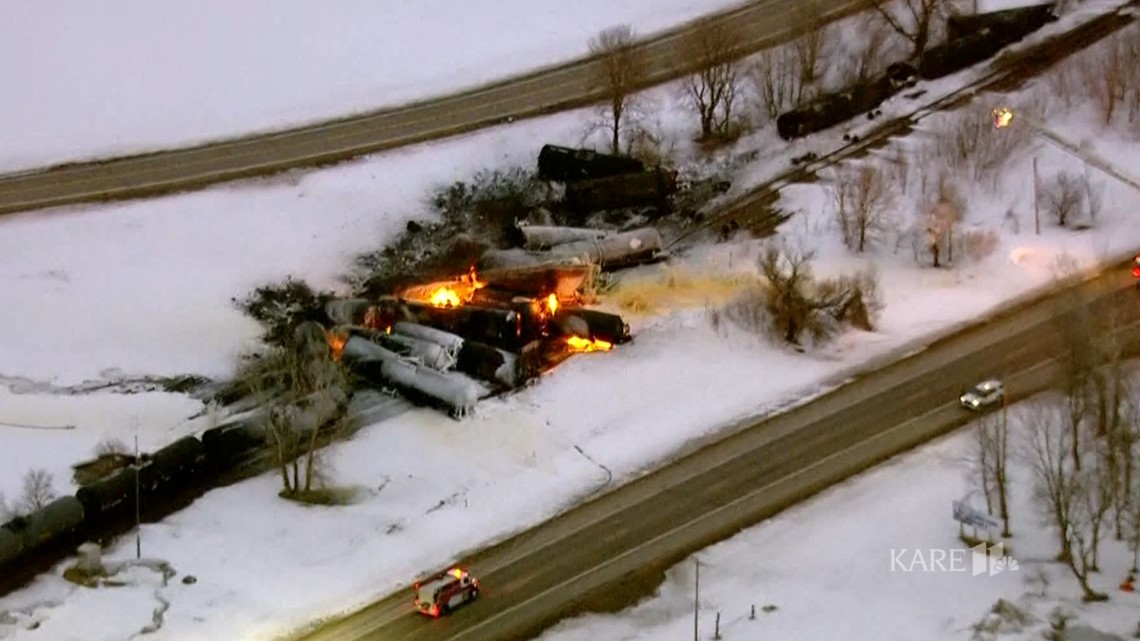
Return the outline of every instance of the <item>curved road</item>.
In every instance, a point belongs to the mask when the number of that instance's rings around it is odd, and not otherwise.
[[[144,197],[294,168],[331,163],[382,150],[458,134],[501,123],[507,117],[526,118],[590,104],[598,100],[596,63],[587,58],[458,94],[355,117],[280,132],[145,155],[65,165],[38,172],[26,172],[0,177],[0,214],[85,202]],[[799,0],[760,0],[709,18],[741,33],[744,53],[753,53],[790,38],[800,23]],[[681,41],[695,29],[692,23],[662,34],[637,46],[647,65],[646,87],[692,73],[694,62],[682,56]],[[867,0],[816,0],[823,19],[833,20],[866,7]]]
[[[966,424],[974,416],[956,405],[957,394],[985,376],[1003,376],[1013,401],[1050,387],[1058,374],[1052,359],[1063,350],[1055,319],[1059,296],[1051,296],[988,320],[864,377],[796,410],[746,427],[729,437],[463,562],[484,582],[482,599],[436,621],[413,612],[410,589],[308,634],[305,641],[341,641],[375,639],[390,641],[501,641],[531,637],[560,618],[591,606],[617,605],[596,599],[606,592],[643,589],[646,577],[874,463]],[[1117,308],[1124,315],[1129,353],[1135,355],[1140,347],[1140,296],[1125,265],[1120,265],[1082,286],[1095,315]]]

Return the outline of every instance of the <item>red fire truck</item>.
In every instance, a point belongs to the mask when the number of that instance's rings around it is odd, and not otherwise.
[[[414,585],[416,594],[414,602],[417,610],[425,615],[436,617],[446,614],[457,606],[476,600],[479,594],[479,581],[468,572],[459,568],[453,568]]]
[[[1132,269],[1132,274],[1134,278],[1140,279],[1140,255],[1137,255],[1134,259]]]

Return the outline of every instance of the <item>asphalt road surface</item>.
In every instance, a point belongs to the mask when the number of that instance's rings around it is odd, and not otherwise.
[[[627,601],[646,594],[645,574],[659,574],[662,569],[824,488],[893,455],[963,426],[975,415],[957,406],[957,395],[985,377],[1004,378],[1012,402],[1052,386],[1058,373],[1054,359],[1064,351],[1056,317],[1062,299],[1056,295],[993,319],[870,374],[799,409],[746,427],[732,436],[464,561],[485,587],[481,599],[435,621],[413,612],[411,588],[302,637],[308,641],[384,640],[389,641],[501,641],[532,636],[564,616],[594,607],[617,607],[614,597]],[[1130,355],[1140,354],[1140,292],[1123,264],[1081,287],[1094,317],[1119,310]]]
[[[0,177],[0,214],[85,202],[146,197],[168,192],[193,189],[220,182],[263,175],[296,167],[326,164],[382,150],[455,135],[504,122],[508,117],[527,118],[591,104],[599,99],[596,64],[589,60],[580,60],[465,92],[381,112],[274,133],[203,146],[89,163],[64,165],[41,172]],[[789,39],[803,22],[800,0],[760,0],[710,19],[741,33],[744,53],[752,53]],[[684,54],[683,40],[694,28],[689,24],[642,44],[638,49],[647,67],[646,87],[692,73],[694,60]],[[815,0],[824,19],[833,20],[864,8],[867,0]]]

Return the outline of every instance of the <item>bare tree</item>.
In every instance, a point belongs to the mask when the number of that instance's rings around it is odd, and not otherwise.
[[[784,46],[779,46],[762,51],[757,57],[755,61],[748,69],[747,75],[753,87],[762,109],[769,119],[775,119],[782,113],[801,105],[805,98],[805,85],[801,82],[796,65],[796,54],[794,49]]]
[[[1081,473],[1078,506],[1082,521],[1087,524],[1087,547],[1088,569],[1093,572],[1099,571],[1099,549],[1108,521],[1109,514],[1115,505],[1117,488],[1114,467],[1109,460],[1112,454],[1108,443],[1102,439],[1088,438],[1093,459],[1085,465]]]
[[[343,416],[348,386],[347,374],[334,359],[322,328],[314,323],[300,324],[292,341],[250,361],[239,374],[258,399],[263,409],[262,420],[274,459],[282,479],[283,495],[293,497],[302,496],[312,491],[324,471],[319,467],[318,437],[322,429],[336,424]]]
[[[685,87],[691,106],[699,116],[702,140],[715,136],[724,137],[728,135],[734,108],[739,90],[738,67],[737,61],[741,52],[741,41],[740,34],[723,21],[704,20],[700,23],[686,40],[684,47],[687,58],[697,61],[700,70],[686,81]]]
[[[934,186],[930,205],[920,212],[921,237],[924,241],[925,249],[929,252],[934,267],[941,267],[944,259],[947,264],[953,263],[953,248],[956,229],[964,218],[966,202],[964,197],[946,172],[942,172]]]
[[[929,159],[927,170],[934,177],[949,169],[958,179],[981,184],[988,190],[997,192],[1001,189],[1000,181],[1015,153],[1032,141],[1032,131],[1027,127],[1008,127],[996,131],[993,126],[992,113],[982,105],[975,105],[948,115],[935,130],[933,157]],[[1033,112],[1036,106],[1030,105],[1024,109]]]
[[[1137,474],[1136,461],[1140,453],[1136,450],[1140,442],[1140,388],[1134,379],[1124,383],[1121,392],[1123,399],[1121,405],[1121,414],[1115,438],[1112,443],[1120,462],[1119,479],[1119,489],[1117,496],[1115,531],[1117,540],[1124,540],[1127,521],[1136,509],[1140,509],[1140,474]]]
[[[27,472],[22,481],[21,509],[25,514],[37,511],[52,501],[56,496],[53,486],[53,475],[40,467]]]
[[[1060,172],[1047,182],[1041,192],[1046,209],[1059,226],[1065,227],[1074,222],[1074,220],[1080,218],[1083,212],[1083,192],[1081,179],[1077,174],[1066,172]]]
[[[884,229],[887,223],[886,216],[891,204],[893,195],[883,173],[873,165],[865,164],[855,168],[849,167],[839,173],[831,190],[833,205],[845,246],[862,254]]]
[[[633,30],[628,24],[603,29],[590,43],[590,52],[598,58],[598,82],[605,101],[605,127],[611,133],[611,153],[620,154],[622,133],[625,125],[629,102],[644,74],[643,64],[636,50]]]
[[[1072,431],[1066,424],[1066,409],[1057,403],[1037,403],[1022,412],[1029,439],[1028,457],[1034,477],[1034,493],[1039,505],[1049,524],[1055,528],[1060,541],[1059,559],[1065,563],[1077,580],[1087,601],[1104,600],[1106,596],[1093,590],[1088,579],[1092,569],[1091,548],[1089,541],[1087,516],[1089,505],[1083,500],[1082,477],[1072,456]]]
[[[818,80],[821,67],[825,57],[825,52],[827,45],[827,27],[814,0],[802,0],[795,11],[795,15],[802,27],[802,35],[793,42],[795,52],[800,83],[804,85],[810,84]]]
[[[1140,572],[1140,477],[1134,477],[1128,493],[1130,498],[1125,507],[1127,530],[1127,544],[1133,555],[1131,568],[1131,572]]]
[[[976,469],[986,503],[987,511],[991,514],[998,513],[1003,522],[1002,537],[1011,537],[1010,524],[1008,465],[1010,460],[1009,435],[1007,412],[1003,410],[1000,414],[984,417],[978,422],[975,434],[975,457]]]
[[[863,14],[859,20],[858,29],[861,37],[856,49],[850,57],[846,58],[848,65],[845,70],[843,86],[849,86],[865,83],[886,69],[886,61],[891,60],[891,30],[883,21],[870,14]]]
[[[927,49],[933,34],[936,22],[945,0],[871,0],[871,4],[882,19],[892,29],[912,44],[912,59],[918,59]]]

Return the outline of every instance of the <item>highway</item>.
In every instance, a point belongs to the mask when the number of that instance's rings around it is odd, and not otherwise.
[[[26,172],[0,177],[0,214],[88,202],[147,197],[170,192],[200,188],[215,183],[263,175],[292,168],[327,164],[374,152],[463,133],[502,123],[507,117],[528,118],[592,104],[599,99],[596,62],[586,58],[452,95],[346,119],[196,147],[170,150],[145,155],[63,165],[40,172]],[[799,0],[759,0],[709,18],[712,22],[728,25],[742,35],[743,53],[753,53],[791,38],[802,20]],[[690,24],[661,34],[638,45],[638,54],[647,66],[643,86],[652,86],[693,72],[694,61],[684,56],[681,44],[694,27]],[[822,19],[830,21],[863,9],[867,0],[816,0]]]
[[[593,607],[617,607],[613,594],[632,600],[652,588],[652,576],[691,554],[884,459],[965,425],[975,415],[957,406],[957,395],[986,376],[1003,377],[1012,402],[1052,386],[1058,373],[1053,359],[1064,350],[1055,319],[1061,298],[1053,295],[1001,314],[869,374],[799,409],[741,426],[728,437],[464,561],[485,585],[480,600],[435,621],[413,612],[411,587],[346,618],[292,637],[311,641],[383,640],[388,641],[499,641],[528,638],[565,616]],[[1140,296],[1126,265],[1118,265],[1080,287],[1094,315],[1118,308],[1124,317],[1122,333],[1132,355],[1140,354]]]

